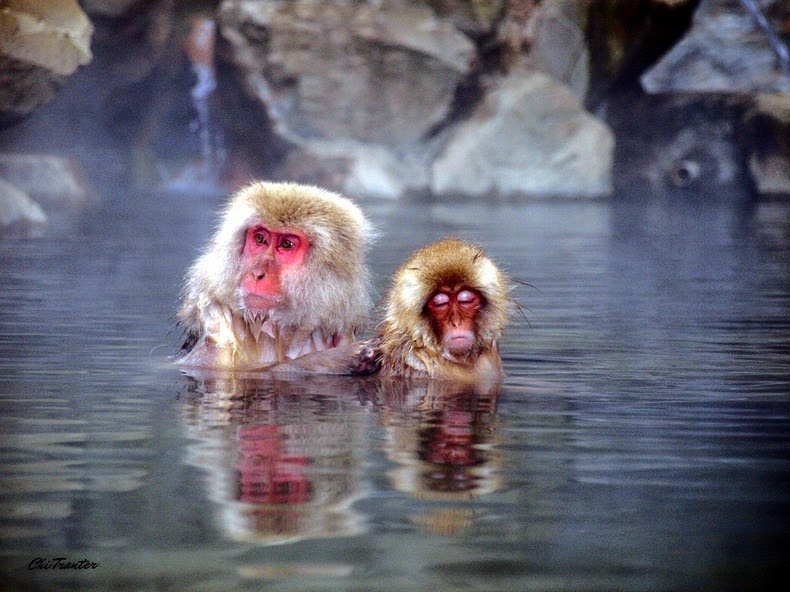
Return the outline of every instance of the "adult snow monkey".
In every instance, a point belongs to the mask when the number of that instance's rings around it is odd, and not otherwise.
[[[370,278],[363,258],[374,236],[374,230],[357,205],[338,194],[315,187],[289,183],[254,182],[233,195],[222,213],[220,224],[203,253],[187,272],[177,320],[187,334],[176,363],[186,367],[250,370],[297,358],[306,354],[352,343],[356,332],[365,324],[371,307]]]

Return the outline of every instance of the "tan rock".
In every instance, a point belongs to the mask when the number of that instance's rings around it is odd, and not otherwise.
[[[8,57],[44,68],[56,74],[65,75],[72,74],[78,66],[86,64],[91,60],[90,41],[93,27],[87,16],[81,9],[75,0],[6,0],[0,10],[0,53]]]
[[[81,65],[87,64],[92,58],[90,47],[93,26],[75,0],[6,0],[0,4],[0,122],[7,120],[11,121],[27,114],[40,105],[49,101],[67,77]]]

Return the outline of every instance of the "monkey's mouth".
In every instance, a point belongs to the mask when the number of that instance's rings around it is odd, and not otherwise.
[[[453,355],[465,355],[474,347],[474,337],[469,335],[453,335],[450,339],[446,340],[445,344],[447,351]]]
[[[272,309],[279,308],[283,302],[282,296],[273,296],[254,294],[247,294],[243,296],[244,307],[250,311],[267,311]]]

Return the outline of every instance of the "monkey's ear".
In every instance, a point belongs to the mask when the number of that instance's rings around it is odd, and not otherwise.
[[[376,374],[381,366],[381,354],[378,340],[369,340],[336,347],[304,355],[292,360],[260,369],[274,373],[312,373],[359,376],[370,376]]]

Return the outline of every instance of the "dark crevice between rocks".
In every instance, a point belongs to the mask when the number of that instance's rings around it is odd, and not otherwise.
[[[218,127],[224,132],[229,153],[236,161],[229,163],[229,167],[270,177],[283,163],[294,148],[293,144],[276,132],[272,121],[265,110],[252,97],[250,93],[240,91],[246,86],[243,71],[233,66],[232,52],[229,44],[223,35],[217,35],[217,89],[215,93],[213,112],[217,118]],[[268,33],[263,27],[256,27],[256,35],[268,41]],[[280,75],[276,80],[276,84],[289,84]],[[238,175],[232,169],[226,172],[231,178]]]
[[[590,56],[590,82],[584,105],[588,110],[594,111],[609,98],[622,93],[630,94],[641,88],[640,76],[658,62],[690,29],[693,17],[700,0],[693,0],[675,5],[647,0],[632,0],[614,3],[595,0],[590,5],[586,35]]]
[[[431,141],[441,134],[444,130],[470,117],[484,97],[484,82],[487,76],[502,75],[507,71],[508,61],[508,50],[497,37],[497,27],[495,24],[490,32],[477,34],[461,31],[476,45],[475,61],[469,74],[462,78],[457,85],[450,108],[445,118],[432,127],[425,135],[424,140]]]

